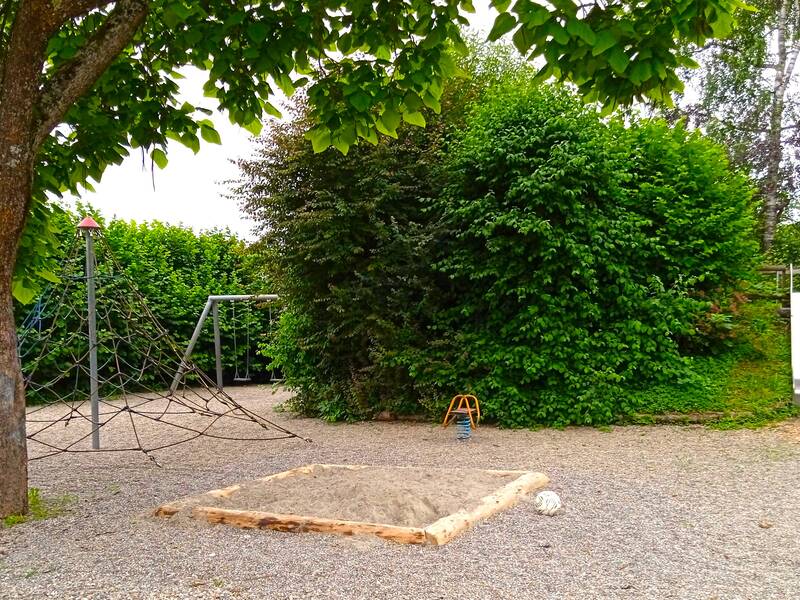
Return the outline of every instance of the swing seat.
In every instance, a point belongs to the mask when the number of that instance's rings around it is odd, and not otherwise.
[[[245,376],[246,377],[237,376],[233,378],[234,383],[235,382],[249,382],[252,380],[251,377]]]

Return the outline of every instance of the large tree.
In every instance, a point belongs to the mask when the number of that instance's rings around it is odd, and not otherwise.
[[[752,173],[759,186],[762,246],[765,251],[772,246],[777,226],[792,202],[797,200],[798,191],[800,136],[800,103],[796,97],[798,78],[797,59],[800,52],[800,0],[752,0],[756,10],[745,12],[729,39],[713,42],[697,52],[701,68],[695,75],[699,91],[699,98],[686,108],[694,122],[727,146],[734,162]]]
[[[316,150],[332,145],[344,152],[360,138],[376,143],[378,132],[393,136],[401,120],[423,126],[422,107],[438,108],[443,78],[456,71],[448,50],[464,46],[459,31],[472,7],[472,0],[203,0],[5,0],[0,3],[0,357],[0,516],[25,510],[27,474],[23,385],[16,352],[11,283],[28,215],[36,218],[23,245],[26,251],[13,286],[23,297],[35,286],[34,274],[47,275],[36,250],[48,237],[44,196],[89,185],[89,179],[99,180],[107,165],[120,162],[131,148],[143,148],[157,165],[164,166],[168,138],[197,149],[200,138],[216,143],[218,135],[200,109],[177,101],[179,69],[189,64],[208,72],[205,90],[236,123],[257,131],[261,115],[279,113],[270,102],[276,88],[288,93],[305,84],[315,124],[308,135]],[[612,0],[587,3],[573,1],[491,0],[498,14],[491,38],[512,33],[515,46],[528,57],[542,56],[546,65],[541,75],[574,80],[586,97],[610,106],[636,98],[666,99],[671,90],[681,87],[675,71],[681,64],[678,49],[681,38],[703,43],[708,36],[727,34],[741,0]]]

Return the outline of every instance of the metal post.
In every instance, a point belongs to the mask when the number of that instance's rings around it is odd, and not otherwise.
[[[223,384],[221,356],[221,343],[220,334],[219,311],[219,306],[217,301],[212,301],[212,315],[213,319],[214,341],[217,386],[219,390],[223,390]]]
[[[258,294],[252,295],[212,295],[208,296],[208,300],[217,301],[242,301],[246,300],[258,302],[266,302],[276,300],[279,296],[275,294]]]
[[[213,301],[209,298],[206,303],[188,345],[183,357],[174,377],[169,391],[172,395],[176,390],[180,382],[181,378],[187,367],[189,359],[192,353],[194,347],[201,333],[204,322],[207,317],[212,305]]]
[[[90,390],[92,433],[92,448],[96,450],[100,448],[99,424],[99,403],[97,349],[96,309],[95,262],[93,239],[93,228],[85,227],[83,231],[86,245],[86,266],[85,271],[87,286],[87,313],[89,344]]]

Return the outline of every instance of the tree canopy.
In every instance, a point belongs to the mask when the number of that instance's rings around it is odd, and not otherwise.
[[[731,37],[713,43],[696,53],[701,67],[693,76],[699,90],[698,99],[684,108],[692,121],[726,146],[735,164],[749,171],[758,184],[761,203],[762,246],[766,251],[772,245],[777,226],[790,206],[797,203],[800,162],[798,158],[800,105],[795,94],[797,82],[797,59],[800,52],[800,4],[795,0],[753,0],[756,11],[744,13]]]
[[[204,90],[234,122],[257,134],[264,115],[281,116],[273,101],[277,89],[290,96],[298,87],[307,90],[313,125],[307,135],[318,152],[331,144],[344,153],[360,138],[375,143],[379,133],[394,137],[401,121],[424,126],[423,106],[438,111],[443,80],[458,73],[452,54],[464,49],[461,28],[468,23],[466,14],[474,10],[471,0],[449,0],[437,3],[420,0],[342,0],[241,3],[216,0],[208,2],[122,0],[118,2],[63,1],[48,19],[41,57],[43,74],[34,95],[37,115],[28,133],[37,152],[33,197],[41,201],[47,193],[78,192],[100,179],[107,165],[118,163],[133,149],[142,148],[157,167],[167,166],[167,140],[174,140],[198,152],[201,141],[220,143],[207,109],[178,101],[180,69],[190,65],[208,72]],[[507,33],[524,57],[545,59],[540,76],[575,81],[586,100],[597,100],[610,107],[639,97],[669,102],[671,91],[683,89],[675,70],[692,62],[679,51],[682,40],[702,44],[708,37],[728,34],[734,10],[744,5],[738,0],[611,2],[582,5],[569,0],[553,2],[491,0],[498,15],[489,37],[495,39]],[[45,258],[49,255],[47,209],[34,207],[14,290],[18,299],[31,299],[41,275],[48,276]],[[10,43],[14,30],[27,27],[25,4],[7,1],[2,6],[0,65],[4,88],[19,75]]]

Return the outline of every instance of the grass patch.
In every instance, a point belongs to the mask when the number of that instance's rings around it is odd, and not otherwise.
[[[792,398],[789,327],[787,322],[778,316],[779,303],[767,300],[759,300],[743,304],[734,318],[730,347],[716,356],[693,357],[689,372],[685,378],[675,384],[657,386],[635,393],[634,400],[638,411],[626,420],[641,423],[664,422],[704,422],[716,428],[758,427],[800,414],[800,408],[794,405]]]
[[[45,498],[37,487],[28,489],[28,513],[23,515],[10,515],[4,518],[0,522],[5,527],[9,527],[26,522],[46,519],[55,517],[63,513],[69,505],[75,501],[75,497],[68,494],[53,498]]]

